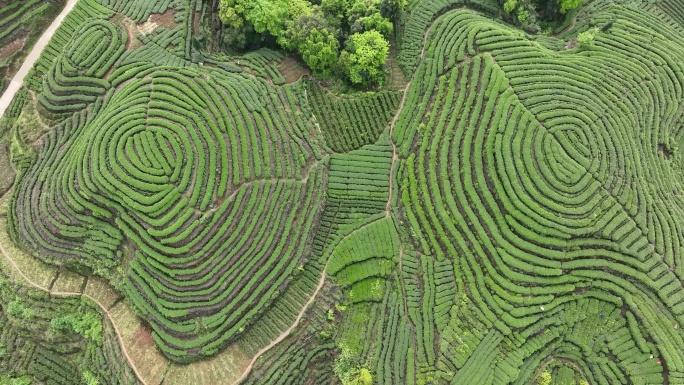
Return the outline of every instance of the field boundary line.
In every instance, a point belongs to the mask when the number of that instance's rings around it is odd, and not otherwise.
[[[133,361],[130,357],[125,347],[126,346],[115,322],[108,309],[94,298],[84,292],[68,292],[52,291],[31,280],[19,267],[16,263],[9,255],[4,248],[0,240],[0,252],[9,263],[13,269],[18,273],[27,284],[32,287],[48,293],[53,296],[64,297],[84,297],[90,300],[99,306],[102,310],[104,314],[109,320],[117,337],[121,350],[129,364],[130,367],[136,376],[137,380],[144,385],[148,385],[147,384],[138,371]]]
[[[392,145],[393,153],[390,169],[389,192],[388,200],[386,205],[385,214],[386,216],[390,216],[390,212],[393,195],[393,187],[395,175],[395,164],[398,159],[397,148],[396,144],[392,138],[393,131],[397,121],[405,105],[409,89],[413,82],[416,72],[414,71],[404,88],[402,99],[394,116],[391,121],[388,135]],[[437,19],[432,21],[425,32],[422,42],[422,46],[420,55],[419,62],[424,59],[425,51],[427,40],[431,30]]]
[[[385,216],[365,223],[340,239],[335,246],[331,250],[325,265],[322,269],[322,274],[319,280],[318,286],[302,309],[291,326],[283,332],[270,343],[256,353],[242,375],[233,385],[238,385],[250,374],[253,367],[257,360],[265,353],[287,337],[298,325],[311,304],[314,302],[316,297],[324,285],[327,278],[327,268],[333,252],[340,244],[359,231],[369,226],[386,218]]]

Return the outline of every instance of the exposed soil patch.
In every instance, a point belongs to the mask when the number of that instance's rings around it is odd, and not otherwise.
[[[135,345],[146,347],[154,347],[154,341],[152,337],[151,329],[144,327],[139,327],[135,337]]]
[[[148,22],[156,23],[160,27],[165,27],[168,29],[173,29],[180,24],[174,21],[175,10],[170,9],[165,12],[160,14],[151,14],[147,21]]]
[[[132,30],[133,26],[131,25],[127,25],[126,27],[126,31],[128,36],[125,49],[128,51],[136,49],[141,46],[142,46],[142,42],[141,41],[137,39],[135,32]]]
[[[109,20],[109,22],[113,23],[118,25],[123,23],[123,22],[126,17],[124,14],[119,13],[115,13]]]
[[[285,79],[286,83],[289,84],[293,83],[300,79],[303,76],[311,74],[311,71],[302,63],[296,59],[287,55],[278,65],[277,67]]]
[[[124,28],[127,35],[127,39],[125,47],[126,51],[129,51],[138,48],[143,44],[136,38],[136,34],[140,31],[132,20],[125,15],[120,13],[117,13],[108,20],[112,23],[120,26]]]
[[[27,39],[27,35],[26,37],[16,39],[5,46],[4,47],[0,47],[0,59],[6,58],[15,52],[22,48]]]
[[[578,47],[579,43],[578,42],[576,39],[572,39],[574,40],[571,40],[566,43],[565,44],[565,49],[573,49],[577,47]]]
[[[141,24],[137,26],[137,30],[143,35],[147,35],[153,32],[157,29],[159,25],[156,23],[150,20],[151,16],[148,20]]]
[[[197,36],[198,34],[199,36],[199,26],[201,17],[201,13],[199,11],[195,11],[193,17],[193,35]]]
[[[175,11],[172,9],[160,14],[151,14],[146,21],[140,24],[136,25],[137,31],[144,35],[147,35],[153,32],[160,27],[164,27],[168,29],[172,29],[179,25],[174,20]],[[195,20],[197,21],[197,29],[199,24],[198,21],[198,16],[195,16]]]
[[[5,194],[9,189],[12,185],[15,177],[15,173],[11,167],[9,146],[4,144],[0,144],[0,196]]]

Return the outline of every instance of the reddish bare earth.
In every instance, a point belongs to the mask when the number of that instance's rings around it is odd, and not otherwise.
[[[291,57],[287,56],[278,64],[278,69],[284,77],[287,84],[293,83],[300,79],[303,76],[312,74],[306,66],[295,59]]]
[[[16,39],[7,45],[3,47],[0,47],[0,59],[7,57],[18,50],[22,48],[27,38],[28,37],[22,37],[24,38],[20,38]]]
[[[151,14],[148,21],[155,23],[161,27],[165,27],[168,29],[174,28],[180,24],[174,21],[175,10],[170,9],[165,12],[160,14]]]
[[[135,341],[134,345],[138,345],[144,347],[150,347],[154,346],[154,341],[152,337],[151,330],[148,328],[141,327],[136,334]]]

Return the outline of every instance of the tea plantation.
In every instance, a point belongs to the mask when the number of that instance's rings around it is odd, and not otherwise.
[[[392,23],[391,50],[383,69],[401,68],[405,76],[360,91],[332,75],[312,74],[294,51],[280,50],[270,27],[220,24],[234,12],[244,12],[244,23],[253,22],[255,9],[284,10],[299,2],[176,0],[78,0],[44,47],[0,121],[0,231],[0,384],[113,384],[572,385],[684,385],[684,156],[678,147],[684,146],[684,4],[677,0],[585,0],[543,31],[529,29],[544,14],[542,2],[484,0],[354,1],[351,13],[378,8]],[[36,37],[42,29],[28,26],[32,17],[64,4],[50,1],[0,2],[0,43]],[[301,2],[314,11],[281,28],[324,28],[324,17],[343,2]],[[242,36],[261,41],[241,53],[226,50],[224,41]],[[370,13],[357,21],[351,16],[339,27],[353,32],[377,20]]]

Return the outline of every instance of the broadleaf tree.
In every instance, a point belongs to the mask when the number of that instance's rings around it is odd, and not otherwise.
[[[381,33],[375,30],[371,30],[352,35],[348,40],[345,49],[340,55],[339,63],[344,73],[352,84],[364,86],[369,86],[375,84],[382,83],[385,74],[382,67],[389,53],[389,42],[383,37]]]

